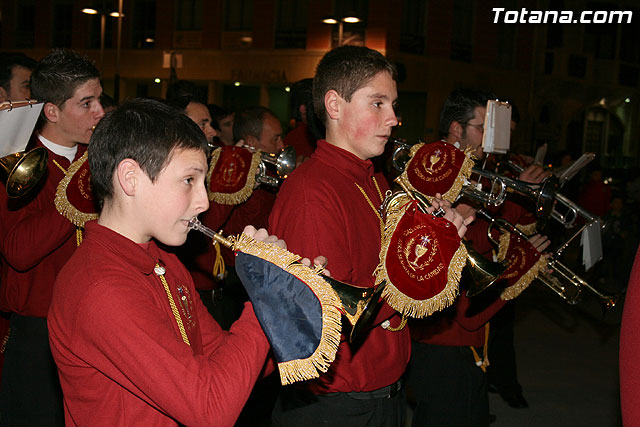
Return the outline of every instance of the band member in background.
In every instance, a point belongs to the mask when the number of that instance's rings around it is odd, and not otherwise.
[[[217,136],[213,141],[217,141],[217,145],[222,146],[229,146],[234,145],[235,142],[233,132],[233,125],[235,116],[234,112],[223,107],[213,104],[206,105],[207,106],[211,115],[212,121],[212,125],[217,132]]]
[[[0,388],[0,409],[2,425],[64,425],[63,408],[59,380],[49,347],[46,319],[56,275],[77,247],[76,227],[58,212],[54,204],[57,185],[64,176],[68,167],[85,152],[94,128],[104,115],[100,100],[102,90],[98,71],[90,60],[70,50],[55,50],[42,59],[33,72],[30,81],[32,96],[44,103],[40,120],[42,125],[32,138],[33,145],[45,147],[48,151],[47,174],[38,187],[22,199],[8,200],[4,190],[0,192],[0,215],[2,219],[0,229],[0,250],[4,259],[0,291],[0,310],[11,312],[11,331],[6,347],[4,371]]]
[[[294,171],[281,187],[269,221],[270,229],[290,239],[290,250],[305,256],[323,253],[330,259],[329,268],[336,279],[360,286],[374,286],[374,270],[379,263],[382,221],[378,212],[388,186],[384,177],[375,173],[370,159],[382,153],[393,128],[398,123],[394,110],[397,98],[395,68],[383,55],[366,47],[342,46],[327,53],[318,65],[313,83],[314,110],[326,127],[326,140],[319,140],[311,158]],[[404,400],[401,391],[402,378],[410,356],[410,342],[408,328],[400,329],[401,317],[387,305],[383,303],[371,329],[359,343],[350,346],[343,336],[336,358],[326,374],[301,386],[295,385],[283,389],[274,410],[273,421],[276,426],[324,426],[328,425],[401,426],[404,413]],[[448,208],[447,214],[462,234],[466,228],[461,217]]]
[[[291,89],[290,106],[292,127],[284,138],[284,144],[293,146],[298,156],[297,163],[299,164],[308,159],[315,149],[316,144],[316,140],[312,134],[308,124],[308,114],[312,108],[312,83],[313,79],[303,79],[293,84]]]
[[[212,120],[208,109],[205,104],[201,103],[191,96],[182,96],[177,98],[167,99],[167,103],[178,110],[181,111],[194,121],[202,131],[204,134],[210,147],[213,147],[213,139],[217,136],[217,132],[212,125]]]
[[[416,406],[413,419],[413,426],[432,425],[465,425],[484,426],[490,424],[487,378],[484,371],[490,360],[491,349],[487,344],[489,329],[489,320],[508,302],[499,286],[473,298],[468,298],[463,291],[453,306],[428,318],[411,323],[411,334],[413,341],[411,362],[409,372],[409,383],[416,397]],[[472,150],[476,158],[483,159],[482,141],[487,100],[497,98],[490,92],[467,89],[457,89],[450,94],[444,104],[440,119],[440,130],[444,141],[463,150]],[[514,286],[520,277],[532,270],[539,270],[544,260],[539,264],[541,252],[550,244],[544,236],[536,235],[528,242],[522,242],[522,252],[529,255],[529,262],[524,270],[508,271]],[[492,246],[487,237],[488,223],[477,218],[469,227],[466,237],[472,244],[475,250],[491,259]],[[459,202],[455,208],[464,218],[476,215],[476,208]],[[501,213],[516,224],[519,215],[523,215],[526,210],[513,204],[512,209],[515,213]],[[522,176],[545,176],[539,167],[526,168]],[[516,289],[509,297],[513,299]]]
[[[0,52],[0,103],[8,100],[19,101],[31,98],[30,85],[30,77],[33,70],[37,66],[37,61],[21,53]]]

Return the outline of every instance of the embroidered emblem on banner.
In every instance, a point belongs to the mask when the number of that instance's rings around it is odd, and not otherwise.
[[[444,199],[454,203],[465,181],[470,175],[474,162],[471,156],[471,150],[465,153],[452,145],[441,141],[437,141],[429,144],[420,143],[413,146],[410,152],[410,157],[402,174],[395,180],[405,188],[421,193],[431,201],[436,193],[441,193]]]
[[[255,184],[255,176],[258,171],[261,159],[259,152],[253,153],[244,148],[232,146],[225,146],[214,150],[211,157],[207,179],[207,187],[209,200],[222,204],[238,204],[247,200],[252,194]]]
[[[375,272],[377,284],[387,282],[383,296],[390,306],[402,314],[410,317],[421,318],[448,307],[456,299],[462,269],[466,262],[467,252],[458,235],[455,227],[448,220],[423,213],[418,209],[416,201],[409,201],[403,205],[397,204],[386,212],[385,225],[379,264]]]
[[[547,262],[529,241],[514,234],[508,233],[503,233],[500,237],[499,242],[498,261],[507,260],[509,265],[500,278],[508,281],[509,285],[501,292],[501,299],[508,300],[515,298],[523,292],[538,275],[540,271],[546,267]]]

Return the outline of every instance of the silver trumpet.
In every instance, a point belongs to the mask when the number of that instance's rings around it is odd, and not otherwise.
[[[569,304],[574,305],[581,301],[583,291],[589,291],[598,301],[604,314],[616,305],[620,295],[607,295],[592,286],[585,280],[579,276],[559,260],[564,250],[576,235],[574,234],[571,238],[558,248],[549,258],[547,266],[547,270],[540,271],[537,278],[540,281]],[[485,219],[490,223],[487,233],[490,240],[496,245],[499,243],[490,235],[495,226],[510,233],[515,233],[525,240],[530,238],[511,223],[501,218],[496,219],[483,210],[477,210],[476,215]]]
[[[466,181],[461,190],[461,196],[465,196],[484,204],[499,206],[504,202],[508,194],[514,192],[521,194],[534,201],[536,205],[536,214],[540,217],[548,217],[552,210],[554,198],[558,184],[557,178],[549,177],[539,184],[533,184],[508,177],[476,167],[473,167],[472,172],[487,179],[490,183],[486,192],[481,186]],[[394,143],[394,150],[392,154],[392,164],[398,171],[404,171],[406,165],[410,159],[410,152],[412,145],[391,137],[390,141]]]
[[[261,152],[261,161],[256,176],[256,182],[274,187],[278,187],[282,182],[296,167],[296,152],[294,147],[290,146],[287,146],[277,154],[265,152]],[[267,173],[267,165],[271,165],[275,170],[276,176],[272,176]],[[253,147],[245,145],[243,146],[253,152],[258,151]]]

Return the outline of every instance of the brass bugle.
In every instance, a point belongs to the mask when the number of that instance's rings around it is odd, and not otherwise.
[[[28,193],[39,181],[46,171],[48,155],[47,150],[41,146],[27,152],[17,152],[0,158],[0,168],[5,185],[6,191],[10,198],[16,198],[21,197]]]
[[[287,146],[277,154],[265,152],[260,152],[261,159],[256,176],[256,182],[274,187],[278,187],[282,182],[296,167],[296,152],[294,146]],[[276,176],[272,176],[267,173],[267,164],[271,165],[275,168]],[[244,147],[252,151],[258,151],[253,147],[245,144]]]
[[[350,333],[348,334],[349,342],[353,342],[355,339],[368,329],[374,319],[374,315],[381,300],[381,295],[387,283],[382,283],[376,287],[361,287],[345,283],[325,275],[319,275],[323,280],[329,284],[341,301],[341,307],[337,307],[345,318],[348,320],[352,327]],[[225,237],[202,224],[198,219],[194,217],[189,222],[189,228],[199,231],[220,244],[234,251],[234,239]]]
[[[581,301],[583,291],[587,290],[596,298],[604,314],[616,305],[620,295],[607,295],[592,286],[585,280],[579,276],[565,265],[559,259],[563,251],[568,245],[570,240],[559,247],[549,258],[547,265],[547,271],[540,271],[537,278],[546,286],[553,291],[569,304],[573,305]],[[529,237],[511,223],[501,218],[494,218],[484,210],[478,210],[476,215],[484,218],[490,223],[487,233],[489,239],[496,245],[500,244],[492,237],[491,233],[494,227],[498,227],[505,231],[516,234],[527,241]]]

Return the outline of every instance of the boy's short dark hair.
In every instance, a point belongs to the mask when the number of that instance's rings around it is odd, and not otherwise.
[[[40,61],[33,71],[31,77],[31,93],[33,98],[43,102],[49,102],[59,107],[63,105],[65,101],[73,97],[75,90],[81,85],[92,79],[100,79],[100,74],[93,62],[89,58],[69,49],[55,49]]]
[[[13,67],[20,66],[33,71],[38,62],[20,52],[0,52],[0,84],[5,90],[10,91],[9,83],[13,75]]]
[[[262,133],[263,123],[267,115],[271,115],[277,119],[274,113],[269,109],[261,106],[247,108],[239,112],[234,118],[233,131],[234,140],[237,141],[241,139],[246,140],[250,135],[259,140]]]
[[[326,111],[324,101],[325,94],[330,90],[334,90],[344,99],[348,102],[356,91],[364,86],[379,73],[385,71],[389,73],[394,81],[397,80],[397,72],[395,66],[384,57],[381,53],[363,46],[341,46],[330,51],[322,58],[316,69],[312,90],[314,110],[322,123],[326,125]]]
[[[205,154],[208,146],[203,132],[190,118],[159,101],[147,99],[132,99],[124,103],[117,109],[107,114],[98,124],[92,136],[88,150],[88,159],[92,177],[92,188],[98,206],[101,210],[105,201],[113,196],[113,174],[118,164],[123,160],[129,158],[135,160],[153,183],[169,162],[175,149],[185,149],[200,150]]]
[[[488,91],[464,88],[460,88],[454,90],[447,98],[443,106],[440,117],[440,136],[444,137],[448,136],[451,123],[455,121],[464,126],[474,117],[474,111],[476,107],[486,107],[487,101],[491,99],[496,99],[496,95]]]

